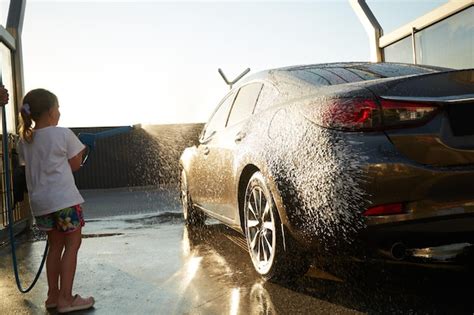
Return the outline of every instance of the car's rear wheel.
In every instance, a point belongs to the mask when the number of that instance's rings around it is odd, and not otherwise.
[[[256,271],[267,280],[287,281],[304,274],[309,269],[309,261],[298,251],[294,250],[295,247],[290,245],[291,241],[288,237],[285,241],[282,229],[281,221],[270,190],[268,187],[266,179],[261,172],[255,172],[249,180],[246,190],[244,202],[244,213],[245,233],[248,247],[252,262]]]
[[[184,220],[187,225],[194,226],[200,226],[204,224],[206,218],[204,214],[201,210],[195,208],[192,201],[190,193],[189,194],[188,184],[185,171],[183,169],[181,173],[180,194],[183,211]]]

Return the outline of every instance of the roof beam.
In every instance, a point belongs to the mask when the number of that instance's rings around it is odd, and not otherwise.
[[[349,0],[350,3],[354,11],[363,25],[369,37],[370,47],[370,60],[374,62],[383,62],[383,55],[382,51],[379,47],[379,40],[383,34],[383,30],[372,12],[367,4],[365,0]]]

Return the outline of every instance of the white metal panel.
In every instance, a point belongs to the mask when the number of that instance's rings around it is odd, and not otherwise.
[[[439,7],[415,20],[407,24],[388,34],[381,37],[379,41],[379,47],[383,48],[401,39],[411,35],[414,27],[417,30],[421,30],[454,14],[463,10],[464,9],[474,5],[474,0],[452,0],[447,3]]]

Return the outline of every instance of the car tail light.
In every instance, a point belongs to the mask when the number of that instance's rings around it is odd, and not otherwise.
[[[421,103],[390,101],[392,100],[381,100],[379,105],[377,101],[369,99],[336,99],[324,104],[322,110],[322,115],[320,120],[323,126],[336,129],[354,131],[370,131],[410,127],[423,124],[433,117],[438,108],[432,105]]]
[[[407,127],[415,125],[420,125],[425,123],[432,118],[437,111],[438,107],[429,104],[423,103],[403,102],[387,100],[381,100],[382,113],[383,119],[383,124],[385,128]]]
[[[402,203],[395,203],[393,204],[388,204],[375,206],[368,209],[362,214],[365,216],[376,216],[387,215],[402,214],[406,212]]]
[[[321,118],[322,125],[326,127],[344,130],[355,130],[359,131],[376,129],[381,127],[381,118],[379,105],[374,100],[358,99],[337,99],[325,104],[324,104],[322,110],[323,114]]]

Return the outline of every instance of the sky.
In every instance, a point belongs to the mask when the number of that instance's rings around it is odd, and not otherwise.
[[[348,0],[316,1],[182,1],[53,1],[27,0],[22,38],[25,85],[26,91],[39,87],[49,89],[59,97],[61,116],[60,125],[68,127],[109,126],[205,122],[219,102],[229,89],[216,70],[221,67],[231,80],[249,66],[254,74],[260,70],[291,65],[347,61],[366,61],[370,59],[368,38],[362,25],[353,11]],[[368,4],[378,19],[386,34],[445,3],[440,0],[397,1],[393,0],[367,0]],[[2,1],[2,21],[6,21],[6,7],[9,1]]]

